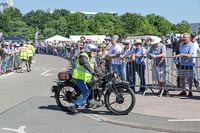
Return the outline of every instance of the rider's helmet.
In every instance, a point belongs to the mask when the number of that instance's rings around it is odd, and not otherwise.
[[[88,43],[90,44],[86,44],[84,48],[85,50],[85,52],[90,52],[94,50],[95,51],[99,50],[98,49],[97,45],[96,44]]]

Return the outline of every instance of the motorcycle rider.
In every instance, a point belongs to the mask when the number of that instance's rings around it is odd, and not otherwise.
[[[90,92],[86,84],[86,83],[91,81],[93,75],[94,76],[100,76],[102,75],[98,69],[97,65],[94,59],[92,58],[95,56],[98,49],[97,45],[89,43],[84,46],[84,50],[86,50],[78,56],[76,66],[75,64],[75,68],[73,71],[72,77],[74,80],[74,82],[77,86],[80,89],[81,93],[77,98],[75,102],[74,102],[72,106],[69,106],[69,110],[74,113],[78,113],[77,108],[78,106],[82,106],[86,101],[89,96]]]

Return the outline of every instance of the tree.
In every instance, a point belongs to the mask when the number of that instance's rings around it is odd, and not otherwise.
[[[15,20],[22,20],[22,14],[19,9],[10,7],[10,8],[5,9],[3,13],[7,16],[8,16],[9,19],[14,21]]]
[[[184,20],[182,21],[176,25],[178,33],[182,33],[180,34],[186,33],[184,32],[190,33],[190,26],[188,22]]]
[[[1,19],[0,28],[1,32],[5,33],[3,34],[6,35],[9,30],[8,26],[9,27],[8,21],[9,23],[9,19],[8,16],[4,15],[6,14],[0,13],[0,21]]]
[[[120,34],[117,32],[121,32],[120,30],[122,27],[121,21],[119,17],[115,14],[109,13],[99,13],[94,16],[95,17],[89,18],[92,19],[92,25],[90,25],[91,29],[91,33],[92,32],[95,34],[103,34],[107,35],[112,34]]]
[[[122,20],[124,30],[126,34],[134,35],[138,35],[151,34],[153,33],[153,28],[149,23],[146,17],[139,15],[141,14],[131,13],[127,13],[121,16],[121,22]]]
[[[76,35],[80,35],[86,33],[84,32],[88,30],[88,28],[87,17],[83,14],[79,12],[75,12],[77,13],[72,13],[69,18],[69,20],[70,20],[67,28],[68,28],[67,34],[68,33],[70,36],[71,34]]]
[[[158,15],[152,14],[147,15],[146,17],[151,25],[154,27],[156,33],[154,34],[159,35],[165,35],[172,32],[172,24],[166,19],[165,18]]]
[[[45,23],[46,23],[52,20],[51,18],[52,18],[50,13],[49,12],[45,12],[41,10],[36,10],[38,11],[32,11],[28,13],[23,16],[23,20],[25,21],[27,25],[35,28],[39,28],[40,29],[40,33],[42,33],[45,28]]]

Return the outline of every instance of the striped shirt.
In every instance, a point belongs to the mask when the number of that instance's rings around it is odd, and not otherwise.
[[[127,62],[132,62],[132,58],[131,55],[133,54],[133,49],[132,51],[133,47],[129,46],[131,47],[127,49],[128,48],[124,48],[122,53],[124,57],[125,56],[129,56],[131,57],[125,58],[126,63]]]
[[[122,47],[118,44],[114,45],[116,46],[113,45],[111,46],[108,52],[108,54],[119,54],[119,56],[122,52]],[[114,57],[116,58],[112,58],[111,61],[112,64],[121,64],[122,62],[122,60],[118,57]]]

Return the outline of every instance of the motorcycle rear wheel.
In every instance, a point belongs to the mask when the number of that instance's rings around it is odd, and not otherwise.
[[[132,111],[135,105],[136,100],[135,95],[135,94],[132,89],[127,87],[128,86],[120,85],[116,85],[115,88],[118,93],[118,95],[114,92],[116,91],[111,90],[106,93],[105,98],[105,104],[108,110],[109,110],[113,113],[117,115],[126,115]]]
[[[71,83],[67,83],[67,84],[61,87],[55,92],[55,96],[56,102],[59,108],[64,111],[69,111],[68,107],[76,100],[80,93],[79,92],[77,88]]]

